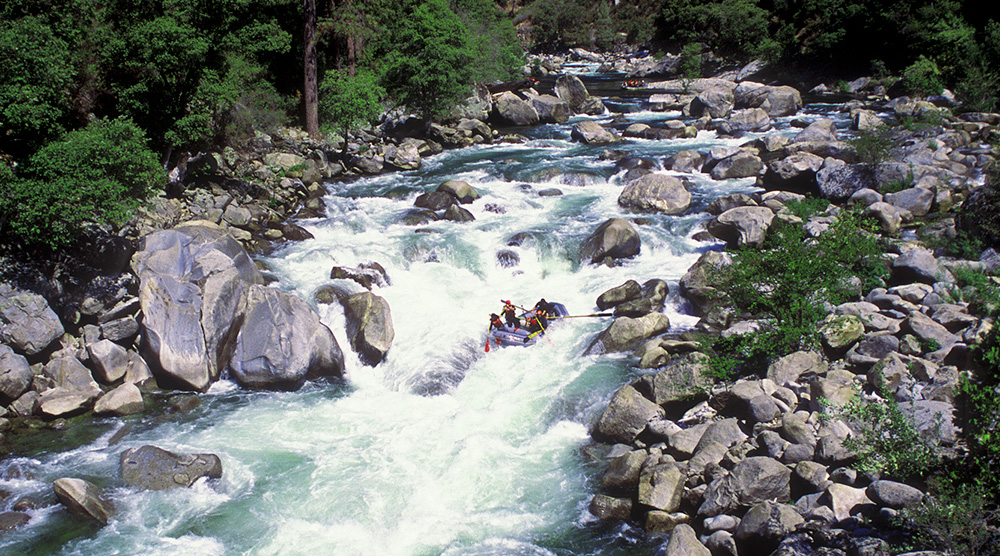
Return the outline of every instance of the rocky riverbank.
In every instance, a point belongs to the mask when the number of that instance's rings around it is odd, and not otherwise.
[[[565,121],[570,115],[604,113],[604,105],[573,76],[562,75],[550,95],[531,88],[530,81],[494,94],[482,89],[444,123],[429,125],[400,117],[349,138],[346,155],[340,139],[315,140],[293,129],[255,138],[244,152],[229,150],[190,157],[172,173],[173,183],[101,255],[108,263],[102,273],[47,277],[37,293],[5,285],[0,303],[3,339],[0,390],[7,447],[28,427],[67,428],[78,415],[131,415],[155,406],[181,411],[197,403],[197,396],[225,374],[245,388],[292,390],[311,380],[340,380],[344,372],[342,349],[309,303],[265,286],[270,278],[249,257],[277,243],[309,237],[288,218],[323,214],[323,182],[420,167],[422,158],[449,148],[522,139],[511,126]],[[865,364],[816,352],[801,356],[819,360],[791,378],[749,381],[750,386],[714,386],[703,380],[689,340],[662,336],[671,326],[660,310],[667,296],[665,281],[643,278],[597,300],[600,310],[614,308],[618,320],[590,344],[589,354],[631,350],[649,377],[622,389],[594,430],[596,456],[613,468],[631,460],[622,480],[607,482],[608,492],[595,498],[591,512],[603,519],[627,519],[642,523],[652,535],[668,534],[671,522],[690,522],[670,538],[685,539],[723,532],[738,536],[735,524],[757,503],[750,494],[719,503],[719,512],[697,514],[712,484],[729,476],[746,460],[781,477],[808,460],[838,480],[818,480],[811,494],[867,487],[865,478],[847,481],[849,455],[833,461],[817,454],[826,437],[811,385],[820,389],[864,380]],[[926,215],[942,215],[941,234],[951,233],[946,217],[978,183],[978,169],[995,154],[981,144],[997,122],[992,114],[957,119],[941,113],[941,126],[912,136],[896,129],[894,160],[874,167],[858,164],[858,154],[831,122],[806,123],[795,137],[775,133],[737,148],[680,153],[665,161],[630,158],[613,146],[631,137],[665,141],[709,129],[732,136],[770,130],[771,119],[795,114],[803,106],[798,90],[731,78],[647,83],[650,110],[682,110],[689,119],[663,126],[600,126],[586,119],[575,126],[573,140],[609,145],[605,155],[629,171],[619,204],[639,210],[683,214],[692,202],[681,173],[699,169],[717,179],[758,176],[767,194],[728,197],[711,208],[716,213],[703,236],[707,242],[760,243],[773,219],[791,219],[782,205],[805,194],[865,205],[891,236]],[[951,360],[975,343],[963,331],[979,319],[948,332],[958,338],[940,358],[919,351],[923,321],[940,318],[912,288],[867,294],[843,313],[883,324],[844,344],[845,349],[872,336],[895,336],[904,368],[916,358],[938,366],[919,375],[947,390],[959,367]],[[372,291],[391,280],[376,260],[354,268],[332,267],[330,287],[317,294],[316,303],[340,303],[346,312],[346,336],[362,362],[376,366],[391,347],[394,334],[389,305]],[[122,453],[121,476],[133,488],[181,487],[224,472],[210,454],[170,454],[149,446],[138,454]],[[468,183],[450,181],[418,198],[404,222],[415,225],[442,218],[461,222],[475,217],[460,206],[479,195]],[[602,265],[638,254],[637,218],[610,220],[581,246],[580,259]],[[855,128],[866,129],[891,114],[940,114],[934,105],[907,99],[872,103],[860,99],[843,107],[854,112]],[[112,511],[95,488],[66,477],[53,490],[67,507],[106,523]],[[711,284],[698,279],[697,266],[681,286],[708,330],[740,329],[733,315],[701,301]],[[783,422],[799,418],[812,431],[814,452],[788,447]],[[843,509],[825,499],[798,513],[804,521]],[[740,388],[753,390],[746,407],[764,407],[754,417],[731,394]],[[731,436],[715,438],[711,451],[700,452],[702,437],[713,427]],[[761,451],[763,431],[776,433],[781,450]],[[697,387],[689,391],[669,370],[679,365]],[[911,186],[887,195],[885,185],[901,177]],[[827,226],[837,210],[831,210],[804,226]],[[357,294],[336,284],[346,278],[367,290]],[[672,444],[704,432],[681,453]],[[718,251],[710,251],[699,265],[717,264]],[[652,487],[671,484],[675,492],[649,494]],[[895,258],[919,251],[901,243]],[[716,490],[736,493],[735,477]],[[721,516],[717,531],[700,518]],[[160,477],[133,484],[125,476]],[[662,388],[681,390],[668,400]],[[17,515],[19,500],[7,508]]]

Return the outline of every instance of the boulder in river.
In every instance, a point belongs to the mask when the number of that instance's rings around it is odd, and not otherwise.
[[[612,218],[601,224],[582,244],[580,252],[581,260],[592,263],[598,263],[607,258],[615,259],[630,258],[640,253],[641,241],[635,228],[626,220],[617,218]]]
[[[622,139],[612,132],[604,128],[596,122],[591,120],[585,120],[574,125],[571,134],[571,139],[590,145],[602,145],[616,143]]]
[[[217,479],[222,476],[222,463],[217,455],[208,453],[192,454],[176,454],[152,445],[145,445],[140,447],[127,449],[120,454],[120,472],[126,486],[143,490],[162,490],[179,487],[189,487],[203,477]]]
[[[364,292],[350,296],[343,301],[347,327],[347,333],[353,348],[365,365],[374,366],[383,360],[394,339],[394,330],[389,306],[385,299],[369,292]]]
[[[692,195],[686,188],[684,182],[676,177],[664,174],[648,174],[628,183],[623,190],[618,199],[618,204],[624,207],[655,211],[667,214],[679,214],[688,209],[691,203]]]
[[[102,490],[90,482],[76,478],[60,478],[53,483],[53,489],[58,499],[71,513],[94,520],[103,525],[107,525],[112,513],[111,505],[105,498]]]
[[[297,389],[308,379],[342,376],[344,369],[343,354],[332,333],[320,320],[318,314],[306,303],[297,297],[266,286],[254,285],[248,291],[244,321],[238,333],[229,367],[231,376],[243,386],[266,389]]]
[[[133,257],[132,266],[140,281],[139,296],[143,314],[142,355],[162,385],[191,390],[205,390],[221,374],[220,361],[224,364],[232,347],[233,334],[232,326],[240,321],[242,301],[249,285],[263,283],[263,278],[244,248],[221,227],[206,221],[192,221],[167,230],[160,230],[143,238],[141,250]]]

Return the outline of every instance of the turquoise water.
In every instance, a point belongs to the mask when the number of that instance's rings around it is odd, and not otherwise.
[[[721,194],[753,191],[753,180],[716,181],[694,174],[695,210],[683,216],[643,215],[641,255],[617,268],[581,266],[575,258],[580,242],[608,217],[637,217],[616,205],[622,182],[612,163],[600,160],[601,149],[569,142],[570,125],[550,125],[517,131],[530,137],[526,144],[482,146],[448,152],[425,160],[422,170],[328,184],[327,218],[300,221],[316,238],[287,246],[263,259],[277,286],[311,301],[316,290],[329,283],[330,267],[376,261],[386,268],[392,285],[374,290],[390,304],[396,336],[386,361],[372,369],[348,352],[345,382],[314,384],[292,393],[245,392],[226,380],[214,386],[192,413],[162,418],[103,419],[81,427],[74,437],[42,432],[28,455],[0,463],[0,470],[21,469],[25,478],[0,480],[0,487],[18,495],[35,495],[51,504],[33,512],[30,526],[0,537],[0,552],[12,554],[215,554],[462,555],[652,554],[656,547],[627,525],[598,524],[586,510],[603,467],[589,463],[580,451],[589,443],[589,430],[616,388],[639,374],[628,354],[582,358],[585,347],[609,322],[596,317],[562,321],[535,347],[484,350],[487,317],[506,298],[528,307],[541,297],[564,303],[573,314],[593,313],[598,294],[627,280],[666,279],[672,291],[665,311],[677,331],[695,324],[676,295],[677,281],[704,250],[719,247],[691,240],[708,216],[697,210]],[[220,483],[167,492],[135,492],[122,488],[117,478],[119,452],[145,443],[180,452],[210,452],[220,455],[225,473]],[[436,222],[411,228],[397,223],[419,194],[448,179],[467,180],[483,197],[467,207],[477,219],[470,223]],[[70,516],[52,502],[51,481],[64,476],[84,477],[108,489],[117,509],[113,522],[101,530]],[[677,150],[741,144],[749,138],[722,140],[704,131],[697,138],[672,141],[630,141],[615,147],[659,161]],[[347,351],[343,313],[339,306],[317,305],[320,315]],[[629,107],[628,121],[654,121],[680,115],[643,112],[634,99],[619,99],[615,105]],[[502,249],[510,249],[520,258],[517,267],[503,268],[495,256]],[[525,231],[531,238],[517,246],[507,246],[509,238]],[[538,190],[559,187],[563,196],[539,197]],[[127,426],[119,443],[110,441]]]

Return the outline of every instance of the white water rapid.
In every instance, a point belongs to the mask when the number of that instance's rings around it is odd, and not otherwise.
[[[32,454],[0,462],[0,490],[42,499],[28,526],[0,537],[3,554],[349,555],[420,556],[652,554],[656,547],[630,527],[597,524],[586,510],[604,469],[587,462],[580,450],[589,443],[589,429],[617,387],[640,374],[627,353],[585,358],[580,353],[611,319],[583,318],[562,320],[535,347],[483,350],[489,312],[499,312],[501,298],[529,307],[541,298],[564,303],[572,314],[594,314],[597,295],[628,280],[666,279],[672,290],[665,311],[677,331],[695,324],[676,295],[677,281],[704,250],[719,247],[690,239],[708,215],[699,211],[715,196],[753,190],[753,180],[714,182],[705,175],[693,174],[695,209],[685,216],[637,215],[616,205],[622,182],[612,163],[599,160],[600,149],[569,141],[571,123],[518,130],[531,138],[527,143],[478,146],[427,158],[421,170],[328,184],[327,217],[301,222],[316,238],[287,246],[263,259],[279,287],[312,302],[315,290],[330,283],[330,268],[374,261],[384,265],[392,284],[374,290],[390,304],[396,338],[385,362],[374,368],[362,365],[348,347],[340,305],[316,306],[346,353],[348,379],[342,384],[311,384],[296,393],[247,392],[225,380],[213,387],[196,410],[163,418],[103,419],[75,434],[42,436]],[[136,492],[120,487],[117,458],[124,449],[150,443],[175,452],[211,452],[221,456],[224,472],[221,482],[165,492]],[[578,244],[604,220],[613,217],[640,218],[641,255],[613,269],[576,263]],[[397,222],[418,195],[449,179],[467,180],[483,197],[467,207],[477,220],[409,226]],[[107,527],[97,528],[67,515],[51,496],[52,480],[75,475],[109,489],[117,515]],[[742,144],[751,138],[721,140],[709,131],[694,139],[661,141],[630,140],[617,147],[659,161],[677,150]],[[640,112],[636,101],[609,98],[612,107],[629,109],[627,122],[678,118],[679,114]],[[518,254],[518,265],[505,269],[496,258],[502,248]],[[518,246],[507,246],[509,238],[524,231],[531,237]],[[562,196],[541,197],[539,189],[561,188]],[[565,185],[567,173],[589,185]],[[595,119],[610,125],[611,114]]]

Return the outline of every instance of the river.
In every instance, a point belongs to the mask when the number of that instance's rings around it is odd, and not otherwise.
[[[29,526],[0,536],[0,552],[7,554],[176,554],[186,556],[226,554],[447,555],[649,555],[657,548],[632,526],[599,524],[586,510],[604,469],[583,457],[590,427],[620,385],[641,374],[627,353],[586,358],[580,354],[610,319],[582,318],[559,321],[537,346],[484,350],[488,314],[499,311],[503,298],[528,307],[541,298],[564,303],[574,315],[594,313],[597,295],[628,280],[664,279],[672,289],[665,310],[675,331],[695,325],[676,292],[678,280],[703,251],[721,246],[691,239],[709,216],[701,210],[718,195],[753,191],[753,180],[712,181],[706,174],[692,174],[694,203],[687,215],[636,215],[616,205],[623,179],[612,162],[599,159],[602,149],[569,141],[574,118],[567,124],[518,129],[528,142],[474,146],[426,158],[422,169],[327,185],[327,217],[298,222],[316,238],[286,246],[262,259],[278,287],[309,300],[329,280],[330,267],[374,261],[386,268],[391,284],[375,290],[391,307],[396,338],[385,362],[374,368],[362,365],[349,349],[339,305],[317,306],[347,354],[347,381],[309,385],[294,393],[250,392],[224,380],[212,387],[196,410],[163,418],[99,419],[66,431],[39,433],[25,455],[0,461],[0,487],[14,496],[34,495],[52,504],[32,511]],[[220,455],[225,473],[219,482],[165,492],[134,492],[120,486],[117,463],[123,449],[150,443],[175,452],[210,452]],[[604,219],[640,217],[641,255],[614,268],[578,264],[575,255],[580,244]],[[418,195],[449,179],[467,180],[482,196],[467,207],[477,220],[466,223],[441,221],[415,227],[398,223]],[[102,529],[67,515],[51,494],[51,481],[63,476],[83,477],[107,489],[116,507],[116,519]],[[584,67],[576,69],[612,110],[624,112],[627,123],[680,118],[680,114],[643,111],[638,95],[616,96],[620,76],[597,76]],[[664,141],[630,140],[615,147],[660,162],[675,151],[745,143],[749,138],[719,138],[712,132],[700,132],[696,138]],[[798,117],[808,119],[830,114],[831,106],[812,106]],[[516,266],[503,266],[496,255],[505,248],[516,254]],[[562,196],[538,196],[546,188],[560,188]],[[525,231],[528,239],[510,247],[509,239]],[[592,118],[609,126],[613,114]],[[776,127],[791,134],[788,118]]]

